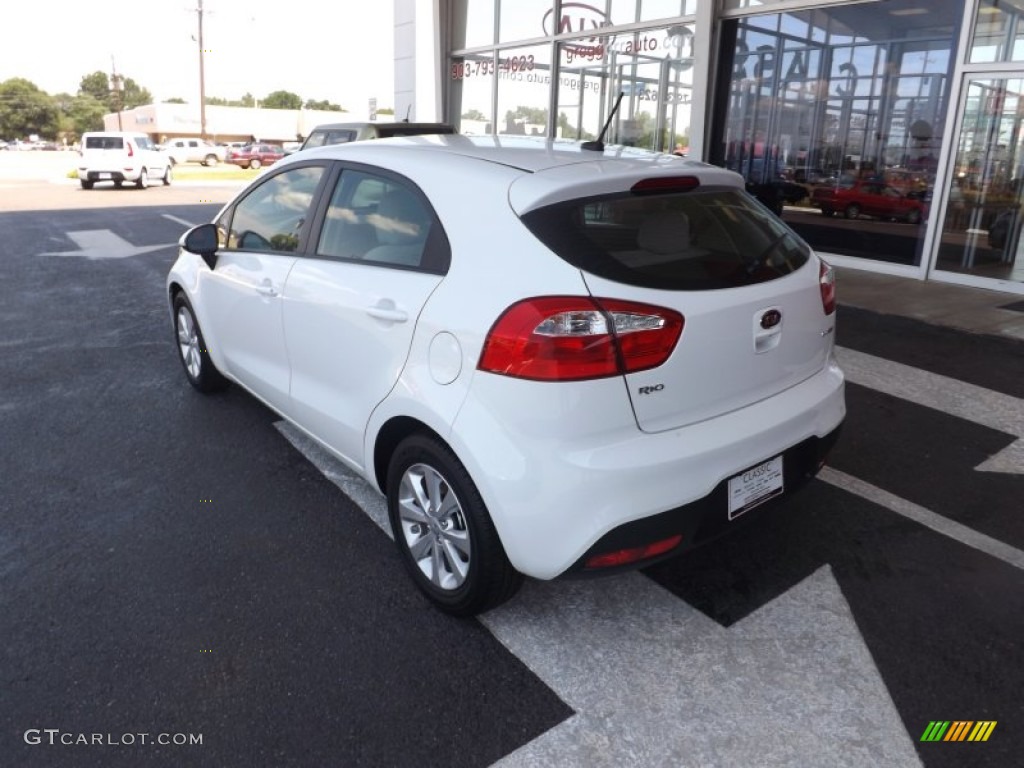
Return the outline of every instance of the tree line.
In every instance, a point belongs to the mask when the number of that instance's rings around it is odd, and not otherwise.
[[[81,77],[77,93],[48,94],[26,78],[12,78],[0,83],[0,139],[16,139],[36,135],[49,140],[67,139],[71,143],[84,132],[104,129],[103,115],[153,103],[152,94],[129,77],[97,71]],[[259,107],[269,109],[304,109],[346,112],[343,107],[325,100],[305,100],[292,92],[280,90],[268,94],[258,101],[250,92],[235,100],[207,96],[206,105],[213,106]],[[164,103],[187,103],[182,98],[169,98]]]

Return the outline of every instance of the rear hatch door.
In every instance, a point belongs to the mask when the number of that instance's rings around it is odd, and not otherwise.
[[[833,315],[825,315],[819,282],[819,264],[809,247],[776,216],[753,200],[744,190],[729,185],[693,185],[674,190],[669,185],[653,194],[632,192],[566,200],[524,214],[523,222],[561,257],[579,267],[593,297],[633,301],[673,310],[684,316],[683,332],[667,360],[656,367],[624,375],[639,429],[656,433],[706,420],[764,400],[814,375],[826,365],[832,341]]]

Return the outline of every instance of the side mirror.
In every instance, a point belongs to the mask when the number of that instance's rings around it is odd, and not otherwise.
[[[212,270],[216,264],[216,254],[218,247],[218,234],[217,227],[211,223],[204,223],[189,230],[179,239],[179,246],[189,252],[200,256]]]

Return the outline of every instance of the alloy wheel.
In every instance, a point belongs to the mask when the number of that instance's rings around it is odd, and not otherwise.
[[[470,567],[472,548],[469,531],[461,505],[452,487],[437,470],[427,464],[412,464],[402,475],[399,491],[398,512],[404,543],[417,567],[432,584],[444,590],[455,590],[464,584]]]
[[[197,327],[191,313],[183,306],[178,309],[177,318],[177,332],[180,356],[185,365],[188,375],[194,380],[199,378],[201,371],[201,355]]]

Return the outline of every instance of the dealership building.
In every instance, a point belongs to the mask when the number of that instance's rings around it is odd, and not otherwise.
[[[584,138],[596,136],[610,119],[606,141],[669,152],[681,145],[688,157],[737,170],[760,195],[786,195],[781,216],[813,246],[841,266],[1024,293],[1024,256],[1019,256],[1024,169],[1024,3],[1020,0],[890,0],[867,2],[777,0],[395,0],[395,112],[419,120],[446,120],[464,133]],[[812,195],[817,187],[841,188],[834,211],[824,214],[796,184]]]

